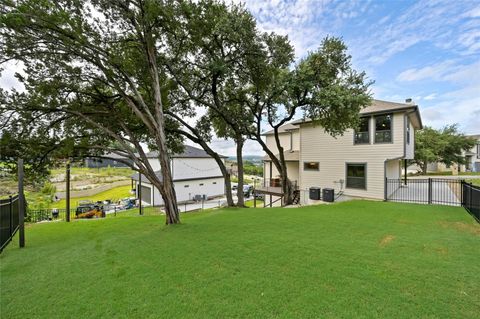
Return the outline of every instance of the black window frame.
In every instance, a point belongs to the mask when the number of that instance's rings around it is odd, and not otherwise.
[[[476,147],[477,145],[477,159],[480,159],[480,143],[477,143]]]
[[[371,117],[369,116],[364,116],[366,117],[361,117],[360,120],[366,120],[367,122],[367,131],[360,131],[357,129],[354,130],[354,145],[363,145],[372,143],[370,141],[371,121]],[[357,134],[365,134],[366,132],[367,140],[368,141],[359,141],[357,138]]]
[[[407,115],[406,122],[406,139],[407,145],[410,145],[411,139],[411,124],[410,119]]]
[[[366,190],[367,190],[367,170],[368,168],[367,163],[360,163],[350,162],[345,164],[345,187],[349,189]],[[350,179],[364,179],[363,186],[360,187],[349,185],[349,166],[363,166],[364,170],[364,176],[362,177],[351,176]]]
[[[393,143],[393,113],[389,113],[385,114],[382,114],[374,116],[374,143],[376,144],[389,143]],[[387,117],[389,116],[390,118],[390,128],[387,130],[378,130],[377,128],[377,124],[378,118],[383,117]],[[379,132],[383,133],[383,140],[379,141],[377,138],[377,133],[379,133]],[[385,140],[385,136],[388,131],[390,137],[389,141]]]
[[[306,171],[319,171],[320,169],[320,162],[310,161],[306,162],[303,162],[303,170]],[[317,168],[308,168],[305,166],[309,164],[316,164]]]

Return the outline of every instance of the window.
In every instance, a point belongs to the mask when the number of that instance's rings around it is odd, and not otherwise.
[[[369,119],[371,118],[365,117],[364,117],[360,119],[359,128],[355,131],[354,136],[354,143],[357,144],[367,144],[370,142],[369,139],[370,134],[369,133]]]
[[[346,186],[347,188],[366,189],[366,164],[347,164],[346,171]]]
[[[406,138],[407,144],[410,144],[410,131],[411,127],[410,122],[410,120],[407,116],[406,129]]]
[[[477,158],[479,158],[480,160],[480,144],[477,144]]]
[[[188,188],[190,186],[188,185],[184,185],[185,188]]]
[[[304,171],[318,171],[319,169],[319,162],[304,162]]]
[[[214,184],[214,185],[218,183],[216,182],[211,183]]]
[[[204,186],[204,183],[200,183],[199,186]]]
[[[387,143],[392,142],[392,135],[391,131],[392,121],[392,114],[386,114],[388,115],[383,115],[375,116],[375,143]]]

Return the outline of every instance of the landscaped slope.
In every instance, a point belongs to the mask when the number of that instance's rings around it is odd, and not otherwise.
[[[162,216],[116,218],[35,225],[27,229],[27,248],[19,250],[14,242],[1,254],[1,318],[8,318],[322,318],[375,318],[476,318],[480,307],[480,253],[480,226],[461,208],[360,201],[295,209],[236,209],[184,215],[182,225],[166,227]]]

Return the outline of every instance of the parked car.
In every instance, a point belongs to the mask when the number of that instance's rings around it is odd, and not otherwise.
[[[125,210],[133,208],[136,206],[136,200],[133,198],[125,198],[121,200],[120,201],[120,208]]]
[[[254,194],[255,198],[262,200],[264,200],[264,194],[260,193],[256,193]]]
[[[253,191],[253,186],[248,184],[243,186],[243,190],[244,196],[248,198],[249,196],[250,198],[250,196]]]

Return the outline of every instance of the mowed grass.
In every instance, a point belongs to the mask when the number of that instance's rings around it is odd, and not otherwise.
[[[294,209],[270,208],[227,209],[182,215],[183,224],[174,226],[164,226],[164,216],[124,217],[31,225],[26,232],[27,248],[19,249],[15,240],[0,256],[1,294],[1,318],[478,318],[480,306],[480,226],[461,208],[363,201],[354,201],[336,204]]]
[[[111,199],[114,203],[115,202],[123,198],[134,196],[130,193],[131,189],[130,184],[125,186],[121,186],[113,188],[103,192],[98,193],[92,196],[86,197],[72,197],[70,201],[71,208],[77,207],[79,201],[83,200],[100,201]],[[57,208],[62,209],[66,208],[66,201],[67,200],[63,199],[53,203],[50,206],[53,208]]]

